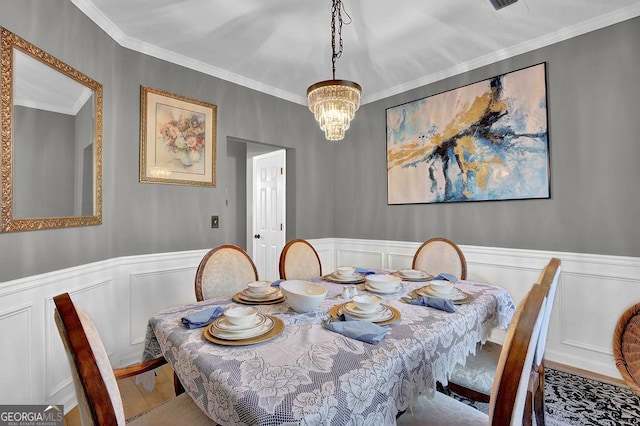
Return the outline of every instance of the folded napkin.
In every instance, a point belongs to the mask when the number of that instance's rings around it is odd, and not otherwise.
[[[356,273],[361,273],[359,274],[366,275],[374,274],[377,272],[362,268],[360,268],[356,267],[355,270]]]
[[[201,328],[211,323],[223,313],[223,308],[219,307],[214,307],[186,316],[181,319],[182,323],[189,329]]]
[[[444,273],[440,273],[440,274],[433,278],[433,280],[446,280],[452,282],[457,282],[458,280],[459,279],[455,276],[451,274]]]
[[[457,311],[454,304],[452,300],[427,296],[422,296],[414,299],[406,298],[405,299],[409,304],[422,306],[429,307],[452,313]]]
[[[341,334],[341,335],[371,344],[378,344],[385,336],[388,331],[387,328],[383,327],[371,322],[352,320],[354,321],[349,320],[345,321],[334,321],[330,322],[326,321],[321,324],[326,329]]]
[[[277,281],[273,281],[271,285],[273,287],[279,287],[281,282],[285,280],[275,280]]]

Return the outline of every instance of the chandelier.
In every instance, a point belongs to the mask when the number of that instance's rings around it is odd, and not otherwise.
[[[331,22],[333,79],[319,82],[312,85],[307,89],[307,93],[309,108],[313,113],[321,128],[325,133],[326,139],[332,141],[342,140],[360,104],[361,86],[354,82],[346,80],[336,80],[336,61],[342,54],[343,48],[342,33],[343,18],[342,14],[344,10],[341,0],[333,0]],[[338,23],[338,50],[336,50],[336,19]],[[345,25],[351,24],[351,18],[345,11],[344,13],[348,19]]]

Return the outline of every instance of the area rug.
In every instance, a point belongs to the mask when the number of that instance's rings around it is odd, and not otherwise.
[[[545,425],[552,426],[578,425],[583,426],[640,426],[640,399],[628,388],[587,378],[559,370],[547,368],[545,372],[546,376],[545,395]],[[488,404],[478,403],[469,400],[454,393],[454,397],[486,413],[488,412]]]

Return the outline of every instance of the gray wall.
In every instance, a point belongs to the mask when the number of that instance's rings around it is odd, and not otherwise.
[[[0,234],[0,282],[119,256],[209,248],[222,243],[245,245],[245,237],[236,231],[245,224],[245,216],[237,214],[238,204],[244,205],[245,199],[229,199],[229,207],[225,202],[225,188],[229,194],[237,187],[233,174],[227,171],[227,137],[294,149],[298,167],[306,172],[297,177],[296,211],[295,222],[288,222],[301,238],[320,238],[333,236],[331,145],[326,143],[307,107],[267,95],[191,70],[122,48],[68,1],[0,0],[0,25],[22,37],[102,84],[104,91],[103,126],[103,224],[99,226]],[[140,85],[145,85],[218,105],[217,160],[217,189],[184,186],[138,183],[139,148]],[[221,228],[210,229],[210,215],[219,214]]]
[[[640,229],[637,225],[639,195],[640,123],[638,114],[640,54],[636,41],[640,39],[640,20],[635,19],[361,107],[343,143],[327,144],[307,108],[260,93],[120,47],[68,1],[0,0],[0,24],[104,85],[103,180],[103,226],[0,234],[0,282],[117,256],[207,248],[224,243],[244,244],[242,201],[237,194],[237,149],[227,155],[227,139],[232,138],[288,148],[297,171],[295,182],[288,182],[288,193],[295,203],[288,209],[289,225],[295,232],[287,238],[344,237],[420,241],[435,235],[447,236],[463,244],[640,256]],[[390,206],[386,205],[385,108],[403,103],[544,61],[547,61],[551,160],[551,199],[472,203]],[[218,185],[217,189],[138,183],[140,85],[146,85],[218,105]],[[213,231],[209,226],[211,214],[219,214],[221,228]],[[358,199],[358,205],[333,203],[337,199]],[[233,195],[226,206],[225,193]]]
[[[14,167],[13,174],[15,182],[13,188],[14,218],[33,218],[70,216],[74,214],[74,196],[75,128],[75,116],[17,105],[14,109],[13,131],[15,140],[13,161]],[[45,141],[43,135],[48,135]]]
[[[358,206],[336,203],[334,211],[335,235],[341,237],[394,240],[422,241],[434,236],[446,236],[461,244],[617,255],[640,256],[640,114],[640,17],[497,63],[361,107],[344,142],[335,145],[335,199],[358,199]],[[551,198],[542,200],[497,201],[447,204],[387,205],[385,109],[535,64],[546,61],[551,173]]]

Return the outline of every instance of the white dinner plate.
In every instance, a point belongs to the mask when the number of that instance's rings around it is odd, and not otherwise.
[[[355,316],[374,316],[382,314],[387,308],[381,304],[377,306],[375,310],[371,311],[364,311],[357,307],[357,305],[353,302],[346,302],[343,308],[346,312]]]
[[[334,272],[330,277],[337,281],[346,281],[350,282],[356,280],[362,279],[362,275],[358,273],[355,274],[350,276],[346,276],[340,275]]]
[[[274,287],[274,290],[269,293],[265,295],[257,295],[252,293],[245,289],[239,293],[239,298],[249,301],[261,302],[274,300],[284,297],[280,289]]]
[[[269,318],[265,317],[266,321],[261,325],[250,329],[239,331],[230,331],[222,330],[218,328],[211,324],[209,331],[213,336],[221,339],[230,340],[237,340],[246,339],[258,336],[268,332],[274,325],[273,321]]]
[[[409,278],[425,278],[429,276],[426,272],[418,270],[408,269],[404,269],[406,270],[402,270],[398,271],[398,274],[404,277]]]
[[[240,326],[231,323],[224,315],[218,318],[213,322],[213,326],[221,331],[225,332],[236,332],[248,330],[257,327],[266,323],[267,318],[261,314],[257,314],[253,321],[249,324]]]
[[[392,294],[400,291],[404,288],[403,287],[400,283],[398,286],[391,289],[381,290],[383,289],[377,289],[372,287],[366,283],[365,284],[364,286],[365,290],[380,294]]]
[[[453,301],[466,299],[467,295],[457,288],[453,288],[450,292],[446,294],[435,291],[431,286],[428,285],[416,290],[416,293],[420,295],[435,297],[453,300]]]
[[[273,295],[281,290],[280,289],[276,287],[270,287],[267,292],[263,293],[256,293],[251,291],[250,289],[246,288],[242,291],[243,296],[254,298],[257,300],[271,299],[275,296]]]
[[[374,322],[380,322],[385,321],[391,319],[394,315],[393,311],[392,311],[385,306],[382,312],[371,315],[365,314],[357,314],[352,311],[346,310],[344,304],[341,309],[341,313],[348,317],[356,320]]]

